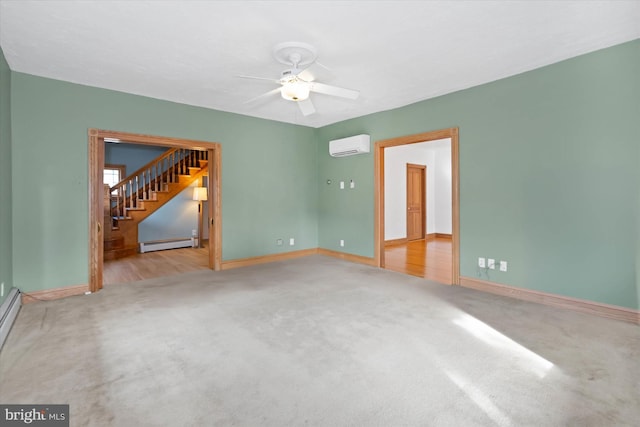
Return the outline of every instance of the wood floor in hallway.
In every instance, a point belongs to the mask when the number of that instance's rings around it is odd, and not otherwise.
[[[417,240],[402,244],[397,244],[385,247],[385,268],[390,270],[421,277],[438,282],[448,284],[452,284],[452,240],[445,238],[437,238],[426,240]]]
[[[105,285],[138,281],[208,268],[208,248],[183,248],[139,254],[118,260],[109,260],[104,262],[103,279]],[[452,241],[443,237],[429,240],[418,240],[403,244],[392,245],[385,248],[385,268],[391,270],[428,279],[442,283],[451,284]]]
[[[116,260],[108,260],[104,262],[103,271],[103,281],[105,285],[130,282],[166,276],[208,268],[208,247],[202,248],[186,248],[166,250],[144,253]]]

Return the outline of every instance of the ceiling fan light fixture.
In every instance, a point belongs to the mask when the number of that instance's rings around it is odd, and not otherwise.
[[[309,98],[310,90],[309,84],[306,82],[298,80],[294,80],[283,84],[281,91],[282,98],[293,101],[303,101]]]

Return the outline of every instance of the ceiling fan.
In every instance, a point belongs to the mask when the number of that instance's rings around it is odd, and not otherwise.
[[[312,92],[354,100],[358,98],[360,91],[333,86],[317,82],[309,68],[314,63],[321,66],[316,60],[317,56],[316,48],[308,44],[297,42],[285,42],[274,46],[273,55],[277,61],[290,67],[282,71],[280,78],[276,79],[241,75],[239,77],[251,79],[268,80],[280,85],[279,87],[249,100],[244,103],[251,103],[271,96],[280,93],[283,99],[297,103],[300,110],[304,116],[312,115],[316,111],[309,94]]]

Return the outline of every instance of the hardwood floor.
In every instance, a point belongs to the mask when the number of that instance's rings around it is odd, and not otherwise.
[[[104,261],[103,272],[103,281],[105,285],[130,282],[153,278],[186,272],[204,269],[208,269],[208,247],[202,248],[186,248],[166,250],[133,255],[122,259]]]
[[[452,243],[451,239],[441,238],[436,238],[431,240],[417,240],[406,243],[389,246],[385,247],[385,268],[391,270],[407,274],[421,277],[442,283],[448,284],[452,284]]]
[[[109,260],[104,262],[103,273],[104,285],[131,282],[208,268],[208,248],[184,248],[138,254],[118,260]],[[443,237],[430,240],[418,240],[403,244],[392,245],[385,248],[385,268],[391,270],[424,278],[442,283],[451,284],[452,241]]]

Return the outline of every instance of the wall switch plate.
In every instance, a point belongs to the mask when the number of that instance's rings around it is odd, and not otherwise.
[[[278,239],[277,238],[276,243],[278,246],[282,246],[283,244],[283,239]]]
[[[345,241],[341,239],[339,243],[341,247],[344,247],[345,245]]]
[[[488,265],[487,263],[488,268],[493,270],[494,268],[495,270],[495,259],[488,259]]]
[[[500,261],[499,266],[500,271],[505,272],[507,271],[507,261]]]
[[[290,238],[289,240],[289,244],[290,246],[294,246],[295,244],[295,240],[294,238]]]
[[[344,189],[345,188],[345,184],[344,181],[340,181],[340,189]]]
[[[479,257],[478,260],[478,267],[483,268],[487,267],[486,266],[486,262],[484,257]]]
[[[355,183],[352,179],[350,182],[350,188],[353,189],[355,188]]]
[[[0,297],[3,297],[4,296],[4,292],[5,284],[3,281],[0,285]]]

